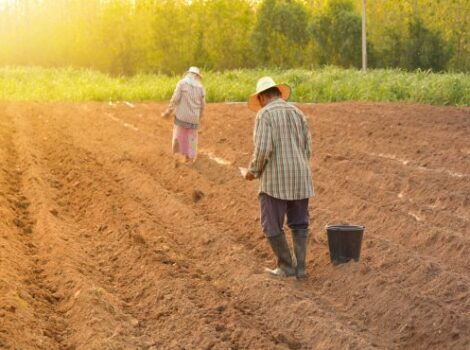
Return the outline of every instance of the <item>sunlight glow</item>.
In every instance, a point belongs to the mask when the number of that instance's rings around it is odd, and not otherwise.
[[[6,5],[14,3],[15,0],[0,0],[0,11],[4,10],[6,7]]]

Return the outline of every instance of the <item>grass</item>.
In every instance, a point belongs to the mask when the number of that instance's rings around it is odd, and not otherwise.
[[[432,73],[427,71],[407,72],[399,70],[371,70],[365,74],[357,70],[326,67],[318,70],[293,69],[289,70],[236,70],[224,72],[204,72],[204,81],[208,102],[239,101],[246,101],[248,96],[254,91],[257,79],[265,75],[271,75],[276,81],[289,84],[294,90],[290,101],[316,103],[346,101],[397,101],[427,103],[432,104],[470,106],[470,74],[458,73]],[[133,76],[112,77],[106,74],[91,70],[68,68],[59,69],[32,67],[0,67],[0,101],[68,101],[72,102],[95,101],[162,101],[170,99],[179,77],[154,74],[141,74]]]

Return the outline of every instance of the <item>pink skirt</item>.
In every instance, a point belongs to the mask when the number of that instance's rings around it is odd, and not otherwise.
[[[195,159],[197,155],[198,131],[197,129],[185,128],[174,124],[173,132],[172,149],[174,154],[179,153],[192,159]]]

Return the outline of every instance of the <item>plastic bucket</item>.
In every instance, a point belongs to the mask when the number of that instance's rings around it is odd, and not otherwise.
[[[330,256],[331,262],[336,265],[337,264],[345,263],[351,260],[359,261],[362,241],[364,231],[365,227],[361,225],[339,224],[335,224],[326,226]]]

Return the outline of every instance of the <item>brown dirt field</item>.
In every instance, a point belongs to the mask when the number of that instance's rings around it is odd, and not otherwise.
[[[422,105],[347,103],[299,106],[308,116],[314,141],[313,172],[317,195],[311,202],[312,238],[309,249],[307,281],[273,278],[263,273],[263,267],[273,265],[274,259],[260,230],[256,182],[248,183],[239,176],[237,166],[246,166],[252,149],[251,138],[254,115],[242,104],[209,104],[200,139],[200,157],[194,166],[175,166],[170,154],[171,120],[160,119],[164,104],[70,104],[0,103],[0,349],[470,349],[470,108],[435,107]],[[349,222],[366,225],[361,261],[335,266],[330,264],[324,227],[327,223]]]

